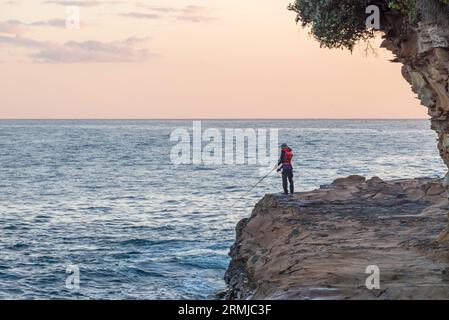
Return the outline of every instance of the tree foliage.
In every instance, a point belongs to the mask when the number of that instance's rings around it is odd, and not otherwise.
[[[337,0],[298,0],[289,6],[290,10],[297,12],[297,17],[296,21],[301,23],[303,27],[309,26],[314,37],[319,41],[322,46],[330,48],[347,48],[352,50],[357,40],[373,38],[373,31],[367,30],[364,17],[366,17],[365,10],[371,1]]]
[[[371,0],[297,0],[288,6],[289,9],[297,13],[296,21],[301,23],[302,27],[310,27],[312,35],[320,42],[321,46],[331,48],[344,48],[352,50],[357,42],[361,40],[367,40],[374,37],[374,31],[366,28],[366,9],[370,4],[375,4],[381,7],[384,14],[387,11],[395,11],[399,12],[405,17],[404,21],[410,26],[416,25],[420,21],[424,21],[440,23],[445,23],[449,21],[449,0],[381,0],[375,1]]]

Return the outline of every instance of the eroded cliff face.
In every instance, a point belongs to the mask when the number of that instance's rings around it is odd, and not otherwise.
[[[445,164],[449,167],[449,25],[438,25],[434,23],[424,21],[419,23],[417,27],[409,27],[405,26],[401,17],[397,15],[385,16],[384,33],[385,31],[383,46],[393,52],[396,57],[395,61],[403,64],[402,73],[405,79],[412,85],[412,89],[418,96],[422,104],[428,108],[428,113],[431,118],[431,127],[438,135],[438,149]],[[449,241],[449,225],[438,237],[438,241]],[[449,171],[443,179],[443,185],[449,198]]]
[[[431,117],[432,129],[436,131],[438,135],[438,149],[445,164],[449,167],[449,26],[436,25],[429,22],[421,22],[417,28],[405,29],[404,25],[399,17],[396,16],[386,17],[385,39],[383,46],[391,51],[395,54],[397,62],[401,62],[403,65],[402,73],[405,78],[412,86],[413,91],[417,94],[422,104],[428,108],[428,113]],[[445,177],[443,183],[447,191],[449,191],[449,172]]]
[[[230,252],[231,262],[225,276],[229,288],[226,298],[231,299],[449,299],[449,243],[434,241],[447,222],[446,213],[449,207],[445,191],[440,180],[424,179],[385,181],[378,178],[366,179],[359,176],[353,176],[343,179],[338,179],[325,188],[292,196],[276,195],[266,195],[255,207],[250,217],[239,222],[236,231],[236,240]],[[365,272],[369,265],[378,265],[380,272],[380,290],[370,290],[364,285],[368,276]]]

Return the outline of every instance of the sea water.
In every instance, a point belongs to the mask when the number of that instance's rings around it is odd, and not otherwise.
[[[281,192],[280,176],[273,173],[231,209],[232,204],[263,176],[269,168],[252,165],[205,165],[197,164],[175,165],[169,160],[172,143],[169,136],[175,129],[192,127],[192,121],[137,121],[1,120],[0,128],[0,299],[35,299],[58,298],[81,299],[200,299],[213,298],[216,292],[225,288],[223,276],[229,262],[228,251],[234,240],[236,222],[250,214],[254,205],[264,194]],[[380,177],[384,179],[443,176],[445,171],[436,146],[436,136],[427,120],[357,120],[219,121],[202,121],[202,128],[248,128],[279,129],[279,143],[287,142],[294,150],[296,191],[310,190],[331,182],[336,178],[354,174]],[[66,281],[78,275],[79,284]]]

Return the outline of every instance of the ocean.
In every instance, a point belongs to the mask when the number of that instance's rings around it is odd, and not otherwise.
[[[214,299],[215,293],[225,288],[223,276],[229,262],[228,251],[234,240],[236,222],[250,214],[254,205],[264,194],[281,192],[280,176],[273,173],[231,208],[232,204],[263,176],[269,172],[270,168],[251,164],[173,164],[170,154],[175,143],[169,139],[175,129],[192,130],[192,121],[158,120],[0,120],[0,299]],[[355,174],[386,179],[421,177],[442,177],[446,171],[436,146],[436,136],[427,120],[340,120],[230,121],[202,121],[203,130],[233,128],[278,129],[279,142],[287,142],[294,150],[296,191],[310,190],[344,176]]]

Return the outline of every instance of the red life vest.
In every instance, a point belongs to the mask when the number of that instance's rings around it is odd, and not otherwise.
[[[292,159],[294,155],[291,149],[289,148],[282,149],[282,151],[283,153],[284,151],[283,165],[291,165]]]

